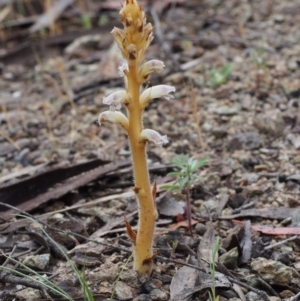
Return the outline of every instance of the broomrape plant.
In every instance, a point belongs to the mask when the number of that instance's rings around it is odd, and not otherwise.
[[[161,71],[164,67],[164,63],[158,60],[152,60],[144,62],[146,51],[153,39],[153,28],[151,24],[146,22],[145,13],[136,0],[126,0],[119,14],[125,29],[113,28],[112,34],[121,51],[123,57],[125,61],[119,68],[120,74],[124,77],[125,89],[116,92],[103,99],[103,103],[109,105],[110,109],[100,114],[98,119],[100,126],[103,121],[109,121],[121,125],[128,134],[133,164],[133,169],[135,181],[134,191],[138,202],[139,212],[139,220],[137,233],[134,232],[126,221],[127,232],[133,244],[134,256],[134,268],[141,275],[145,274],[150,276],[152,269],[152,261],[154,256],[152,248],[152,244],[157,213],[155,204],[156,184],[151,189],[147,164],[146,149],[146,145],[148,141],[160,146],[168,142],[168,138],[151,129],[144,129],[142,115],[144,110],[152,99],[163,97],[167,99],[174,98],[170,93],[175,91],[174,87],[166,85],[158,85],[143,90],[142,86],[148,79],[151,74]],[[123,105],[126,109],[127,113],[126,115],[119,111]]]

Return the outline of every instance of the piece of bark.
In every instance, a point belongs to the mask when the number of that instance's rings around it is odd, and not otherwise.
[[[249,220],[245,222],[244,227],[244,234],[241,242],[242,254],[240,260],[240,264],[246,264],[251,258],[252,243],[251,236],[251,223]]]
[[[68,179],[62,183],[57,187],[52,188],[52,189],[42,193],[15,206],[24,211],[29,211],[50,200],[58,198],[67,193],[75,189],[85,185],[108,173],[118,169],[129,165],[131,161],[127,160],[124,160],[114,163],[107,164],[96,168],[84,173],[81,173],[78,177]],[[7,211],[0,213],[0,218],[4,220],[10,219],[12,214],[16,211],[11,209]],[[41,179],[45,181],[47,179]],[[24,191],[21,192],[24,194]]]

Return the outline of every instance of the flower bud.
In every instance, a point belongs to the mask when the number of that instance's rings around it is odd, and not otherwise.
[[[104,97],[103,100],[103,104],[105,104],[110,105],[110,109],[111,111],[120,110],[121,106],[124,102],[129,100],[129,96],[125,90],[121,90],[111,94],[107,97]]]
[[[147,79],[150,74],[161,71],[165,66],[163,62],[158,60],[150,60],[142,65],[139,72],[139,79],[140,83],[144,83]]]
[[[168,100],[175,97],[173,95],[169,95],[170,92],[175,92],[175,87],[167,85],[158,85],[147,89],[144,91],[143,92],[140,97],[140,105],[142,109],[146,107],[152,98],[153,99],[163,97]]]
[[[121,51],[123,56],[126,57],[126,52],[125,48],[126,44],[125,43],[126,39],[126,35],[125,31],[116,27],[114,27],[114,28],[111,32],[118,46]]]
[[[129,122],[126,116],[122,113],[118,111],[105,111],[101,113],[100,114],[98,118],[99,125],[101,125],[102,122],[108,121],[114,123],[120,124],[124,129],[128,131],[129,127]]]
[[[163,136],[158,133],[157,131],[150,129],[144,129],[140,134],[140,138],[139,138],[141,142],[147,141],[152,142],[156,145],[158,145],[160,146],[169,142],[166,135]]]

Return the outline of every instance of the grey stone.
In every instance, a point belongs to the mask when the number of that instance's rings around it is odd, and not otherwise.
[[[133,301],[152,301],[151,297],[149,297],[151,296],[146,294],[142,294],[133,299]]]
[[[262,143],[262,142],[261,138],[259,134],[255,132],[248,132],[244,133],[239,133],[232,136],[228,143],[227,148],[227,149],[231,151],[243,149],[249,149],[251,150],[259,148]]]
[[[259,274],[264,280],[272,285],[275,284],[282,285],[286,285],[290,284],[294,277],[299,279],[299,274],[293,268],[289,267],[278,261],[272,260],[270,260],[260,257],[257,258],[253,259],[251,263],[251,268]]]
[[[207,227],[203,224],[201,223],[198,223],[195,228],[196,233],[200,235],[205,235],[203,234],[207,231]]]
[[[261,296],[260,296],[257,294],[251,291],[251,292],[248,293],[244,296],[246,296],[246,300],[249,301],[259,301],[261,300]]]
[[[219,115],[224,115],[226,116],[231,115],[235,115],[239,113],[240,109],[238,106],[229,107],[227,106],[222,106],[217,108],[213,111]]]
[[[227,268],[232,270],[236,268],[237,264],[238,256],[238,250],[236,246],[235,248],[234,248],[220,256],[219,259],[220,263],[221,263]]]
[[[259,131],[261,133],[273,136],[276,136],[282,133],[285,127],[285,124],[282,116],[281,113],[275,112],[269,112],[269,114],[268,115],[264,114],[258,114],[254,120],[254,125]]]
[[[45,270],[49,263],[50,259],[50,254],[43,254],[39,255],[34,255],[28,256],[24,259],[23,264],[31,268],[36,268],[40,270]]]
[[[150,294],[152,300],[162,301],[164,300],[168,300],[169,298],[168,294],[158,289],[155,289],[151,291]]]
[[[121,300],[132,300],[134,296],[134,289],[129,286],[125,283],[121,281],[118,281],[116,287],[116,294],[120,301]]]
[[[115,281],[119,273],[119,267],[116,265],[112,263],[105,263],[95,270],[90,272],[88,276],[89,280],[94,281],[107,281],[113,283],[111,282]]]
[[[259,178],[260,177],[258,173],[246,173],[244,174],[243,175],[243,179],[244,179],[249,183],[247,184],[252,184],[257,182]]]
[[[26,288],[16,292],[16,296],[21,296],[19,297],[26,299],[24,300],[36,301],[40,301],[42,299],[42,295],[40,291],[36,289],[30,288]]]

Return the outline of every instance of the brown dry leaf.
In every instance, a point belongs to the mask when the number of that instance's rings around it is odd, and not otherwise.
[[[177,201],[169,195],[168,194],[162,198],[157,204],[157,209],[159,213],[166,216],[170,216],[174,217],[180,214],[181,216],[184,212],[184,204],[183,202],[179,202]]]
[[[264,234],[271,235],[300,235],[300,228],[298,227],[277,227],[275,228],[268,226],[252,225],[251,228],[252,230],[260,232]],[[240,221],[234,220],[232,221],[236,224],[244,224],[244,222]]]
[[[170,291],[171,301],[188,301],[190,298],[190,294],[186,297],[180,297],[185,290],[192,289],[194,288],[197,280],[198,279],[199,271],[190,267],[184,266],[183,265],[176,273],[172,279],[170,286]],[[197,259],[196,261],[195,257],[192,264],[197,264]]]
[[[239,297],[242,301],[246,301],[246,298],[243,292],[243,291],[240,286],[234,283],[232,285],[232,289],[237,293]]]
[[[180,222],[173,224],[172,224],[167,227],[171,230],[175,230],[181,227],[189,228],[188,227],[188,222],[186,221],[180,221]],[[198,223],[198,221],[192,219],[191,221],[192,225],[194,225]]]
[[[171,301],[176,301],[189,300],[192,295],[203,290],[207,290],[211,288],[213,285],[217,288],[227,288],[227,289],[231,287],[231,283],[229,281],[226,277],[226,276],[218,272],[216,272],[216,279],[214,282],[211,278],[204,282],[200,285],[198,285],[192,288],[186,288],[182,290],[182,291],[175,295],[171,299]],[[179,285],[183,286],[182,285],[181,282]]]
[[[246,264],[251,258],[252,243],[251,236],[251,223],[249,220],[245,222],[244,227],[244,234],[242,239],[240,245],[242,249],[242,254],[240,259],[240,263],[242,264]]]
[[[209,274],[208,270],[208,265],[212,260],[212,252],[215,241],[215,231],[212,223],[209,223],[207,230],[200,241],[197,251],[197,256],[199,264],[199,266],[203,269],[207,271],[207,273],[203,272],[199,272],[199,282],[204,285],[212,281],[211,275]],[[218,254],[216,253],[215,263],[216,262],[218,261]],[[216,284],[211,284],[214,285]]]
[[[126,218],[126,216],[124,213],[124,217],[126,228],[127,233],[131,241],[135,246],[136,242],[136,236],[137,236],[135,231],[134,231],[129,223]]]
[[[242,226],[238,225],[236,225],[236,226],[228,231],[227,237],[225,237],[222,241],[221,246],[228,251],[236,247],[240,248],[239,243],[242,238],[244,234],[244,229]]]
[[[222,211],[225,207],[227,204],[229,200],[229,195],[227,194],[222,194],[217,208],[216,209],[216,215],[217,217],[221,215]]]
[[[206,232],[203,236],[198,246],[197,255],[199,263],[200,262],[206,262],[210,263],[212,259],[212,253],[213,247],[215,243],[215,231],[212,224],[210,224]],[[215,262],[217,262],[218,261],[217,254],[216,255]]]

